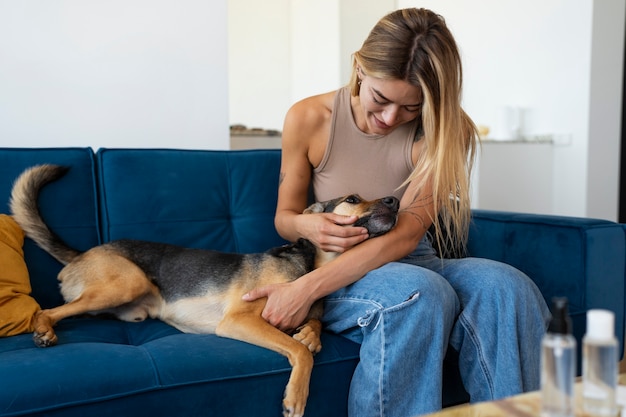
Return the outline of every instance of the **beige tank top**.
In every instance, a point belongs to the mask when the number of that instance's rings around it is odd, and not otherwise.
[[[401,198],[407,186],[398,188],[413,170],[411,150],[416,136],[417,123],[408,123],[400,126],[388,135],[365,134],[358,128],[353,118],[350,101],[350,91],[347,86],[337,91],[332,110],[330,135],[323,159],[318,167],[313,170],[313,190],[317,201],[324,201],[355,193],[368,200],[379,198],[391,195]]]

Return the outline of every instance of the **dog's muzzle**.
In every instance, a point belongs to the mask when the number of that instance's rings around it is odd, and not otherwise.
[[[360,218],[355,222],[354,226],[365,227],[368,231],[370,238],[384,234],[393,228],[397,221],[397,217],[399,206],[399,200],[395,197],[390,196],[382,199],[375,205],[371,209],[371,213]]]

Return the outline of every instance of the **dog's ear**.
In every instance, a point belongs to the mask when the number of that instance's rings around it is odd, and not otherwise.
[[[303,214],[320,213],[324,212],[326,206],[328,202],[317,202],[307,207],[303,212]]]

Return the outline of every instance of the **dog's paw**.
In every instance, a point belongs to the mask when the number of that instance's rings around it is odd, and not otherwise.
[[[304,409],[306,401],[306,396],[304,402],[296,401],[292,400],[290,395],[286,394],[283,401],[283,417],[304,417]]]
[[[305,415],[296,413],[295,412],[293,409],[290,409],[283,407],[283,417],[302,417]]]
[[[35,316],[33,340],[36,346],[41,347],[48,347],[56,345],[58,340],[53,328],[53,323],[46,309],[38,312]]]
[[[313,329],[309,326],[305,325],[297,329],[296,333],[293,336],[294,339],[305,345],[312,354],[315,354],[321,351],[322,346],[320,338],[318,333]]]
[[[41,332],[35,331],[33,335],[33,340],[36,346],[44,348],[56,345],[58,341],[56,334],[52,330]]]

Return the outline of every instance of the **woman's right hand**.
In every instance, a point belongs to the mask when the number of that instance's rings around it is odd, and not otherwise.
[[[358,220],[357,216],[346,216],[329,213],[311,213],[296,215],[296,228],[301,236],[309,240],[317,247],[325,251],[342,253],[369,238],[367,229],[363,227],[356,227],[350,226]]]

